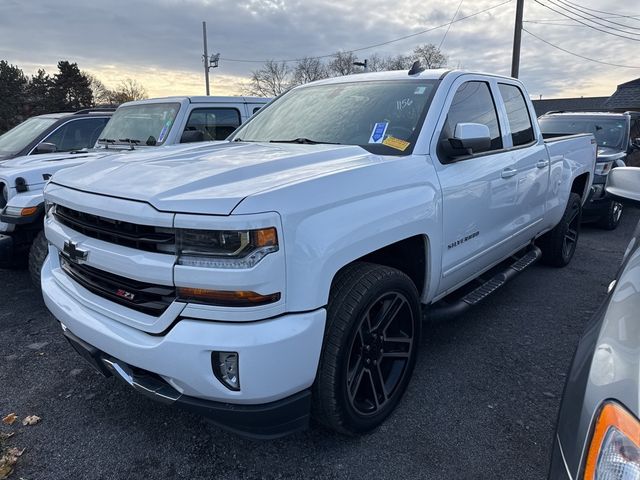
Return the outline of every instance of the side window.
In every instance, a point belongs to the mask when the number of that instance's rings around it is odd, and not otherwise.
[[[229,136],[241,123],[239,110],[232,108],[203,108],[193,110],[190,115],[185,128],[185,132],[202,132],[202,141],[219,140],[223,140]],[[192,133],[188,138],[194,138]],[[197,141],[193,139],[189,141]]]
[[[257,107],[253,108],[252,114],[254,114],[262,108],[263,107]]]
[[[70,151],[93,147],[109,119],[107,118],[84,118],[70,121],[62,126],[52,134],[46,138],[43,142],[52,143],[56,145],[58,151]]]
[[[525,145],[534,141],[534,133],[529,112],[521,90],[517,86],[505,84],[499,84],[499,89],[504,102],[511,131],[513,146]]]
[[[455,128],[458,123],[477,123],[485,125],[489,128],[491,138],[490,151],[503,148],[496,108],[488,83],[479,81],[469,81],[459,87],[453,99],[440,137],[439,148],[439,153],[445,157],[450,157],[450,147],[449,139],[454,137]]]

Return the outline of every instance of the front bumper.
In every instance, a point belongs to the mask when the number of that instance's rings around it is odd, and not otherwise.
[[[133,368],[145,371],[159,378],[191,403],[214,402],[233,404],[238,408],[264,408],[264,404],[268,404],[282,400],[307,390],[315,379],[324,333],[326,313],[324,309],[250,322],[224,322],[180,317],[167,331],[152,335],[121,322],[92,307],[90,302],[83,301],[83,297],[92,295],[76,284],[72,291],[56,279],[53,270],[55,264],[49,256],[42,269],[42,286],[45,302],[52,313],[74,335],[106,356]],[[231,391],[216,379],[212,371],[211,358],[213,351],[233,351],[239,354],[240,391]]]
[[[203,416],[210,421],[232,432],[252,438],[263,439],[273,439],[306,429],[309,423],[311,396],[309,389],[280,400],[260,405],[241,405],[203,400],[198,398],[183,395],[155,375],[132,367],[110,356],[81,340],[63,326],[63,332],[72,347],[96,369],[105,376],[115,376],[129,385],[137,391],[157,401],[183,408]]]

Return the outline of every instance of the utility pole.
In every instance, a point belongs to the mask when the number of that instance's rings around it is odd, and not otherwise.
[[[513,50],[512,61],[511,76],[517,79],[519,75],[521,40],[523,20],[524,0],[517,0],[514,34]]]
[[[204,52],[203,59],[204,63],[205,75],[206,95],[209,97],[210,93],[209,70],[212,68],[217,68],[218,66],[220,54],[218,53],[209,57],[208,52],[207,39],[206,26],[206,22],[204,21],[202,22],[203,28],[203,36]]]

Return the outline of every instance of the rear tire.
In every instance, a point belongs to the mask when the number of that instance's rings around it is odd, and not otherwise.
[[[563,216],[559,223],[551,230],[538,239],[537,243],[542,252],[542,262],[550,266],[559,267],[563,267],[569,264],[575,252],[577,244],[579,233],[582,209],[581,197],[575,193],[571,193]]]
[[[312,392],[312,414],[315,420],[333,430],[346,434],[353,435],[367,432],[379,426],[394,410],[406,389],[416,361],[421,331],[421,309],[417,289],[407,275],[397,269],[368,263],[356,262],[340,271],[333,283],[327,309],[327,326],[317,375]]]
[[[44,231],[40,231],[36,236],[30,248],[28,260],[28,266],[31,279],[34,286],[40,291],[41,286],[41,272],[42,266],[48,254],[48,243],[44,234]]]
[[[607,209],[607,213],[597,221],[596,225],[600,228],[607,230],[615,230],[619,224],[621,220],[623,212],[623,204],[615,200],[611,200]]]

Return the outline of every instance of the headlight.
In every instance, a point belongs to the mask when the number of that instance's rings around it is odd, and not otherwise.
[[[176,231],[176,246],[178,258],[178,264],[190,266],[216,268],[250,268],[257,264],[260,260],[270,253],[278,251],[278,242],[276,228],[267,228],[258,230],[236,231],[215,231],[184,229]]]
[[[640,479],[640,422],[631,414],[616,403],[608,402],[602,408],[598,417],[589,448],[584,478],[586,480],[635,480]]]
[[[47,218],[51,218],[55,212],[55,204],[46,200],[45,199],[44,205],[44,209],[46,219]]]
[[[605,162],[596,162],[595,169],[595,174],[598,175],[607,175],[610,171],[612,167],[613,163],[613,161],[609,161]]]
[[[4,210],[4,215],[11,217],[28,217],[34,215],[38,212],[38,207],[23,207],[25,208],[19,207],[7,206]]]

